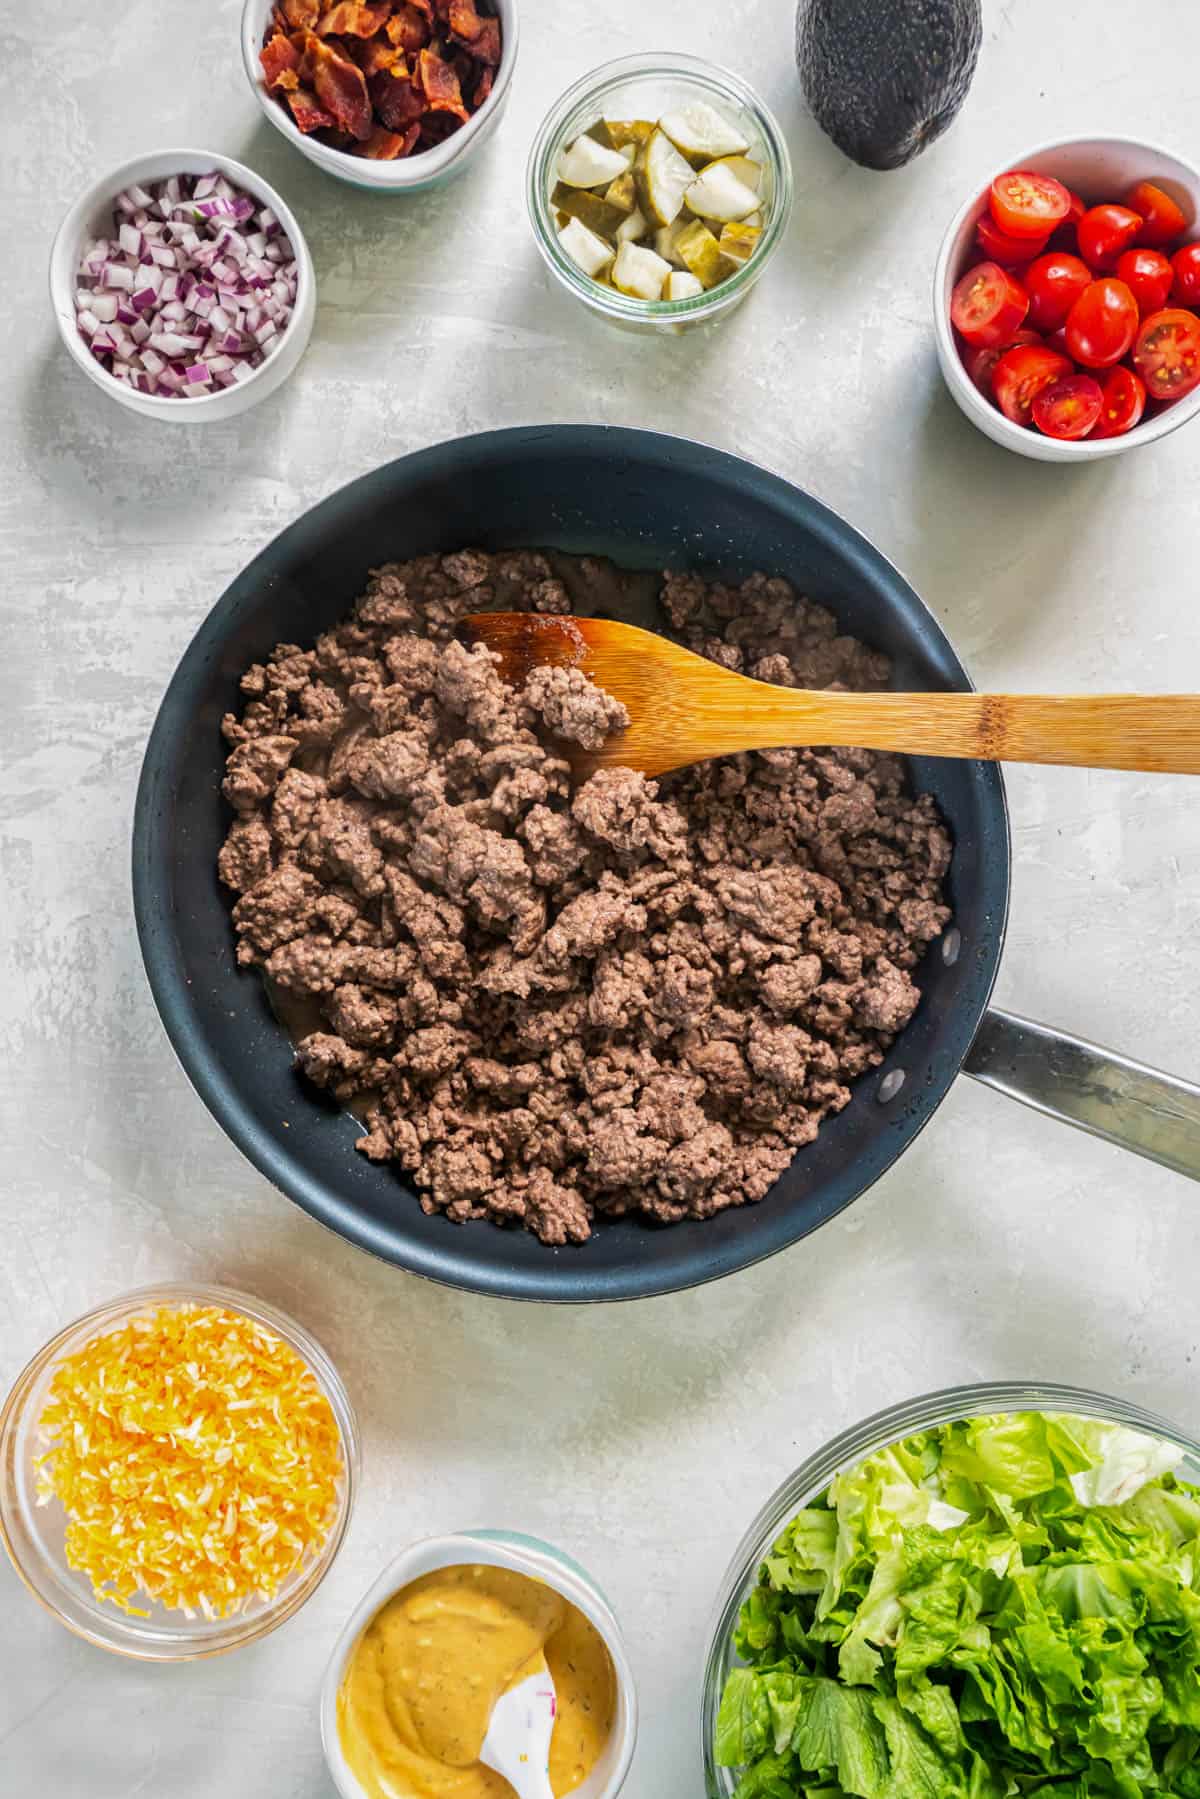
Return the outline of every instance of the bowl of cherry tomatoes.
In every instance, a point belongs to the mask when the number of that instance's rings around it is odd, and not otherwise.
[[[934,291],[937,352],[946,383],[962,411],[994,441],[1034,459],[1065,462],[1097,459],[1163,437],[1200,412],[1200,170],[1166,151],[1131,138],[1110,137],[1050,143],[1016,158],[962,208],[947,231],[937,263]]]

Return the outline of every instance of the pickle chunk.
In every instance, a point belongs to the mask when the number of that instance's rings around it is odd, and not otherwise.
[[[763,166],[746,155],[736,154],[718,158],[719,163],[733,175],[746,187],[750,189],[757,195],[761,194],[763,171]]]
[[[613,149],[622,149],[629,145],[639,147],[648,142],[655,129],[654,121],[640,120],[604,120],[599,122],[603,127],[606,134],[606,140]]]
[[[696,219],[681,233],[676,242],[676,249],[687,270],[699,280],[706,291],[715,286],[731,272],[731,267],[722,254],[718,240],[702,221]]]
[[[617,254],[612,273],[613,285],[628,296],[655,302],[661,298],[664,285],[671,272],[670,265],[650,249],[627,242],[622,244]]]
[[[636,208],[622,222],[615,234],[617,245],[627,242],[637,242],[645,236],[648,230],[648,223],[640,209]]]
[[[694,298],[700,295],[705,291],[699,279],[688,271],[673,270],[668,277],[664,287],[663,298],[670,301]]]
[[[627,215],[624,210],[589,189],[575,188],[560,182],[551,194],[551,203],[563,213],[579,219],[588,229],[604,238],[612,239]]]
[[[611,183],[605,191],[604,198],[608,203],[618,208],[622,214],[629,215],[636,209],[637,201],[636,182],[632,172],[628,171]]]
[[[607,147],[585,133],[578,138],[559,156],[558,171],[559,181],[575,188],[594,188],[606,186],[627,171],[627,160],[621,152]]]
[[[745,152],[748,148],[748,142],[736,125],[704,101],[697,101],[661,116],[659,126],[682,153],[691,160],[705,160],[726,155]]]
[[[684,193],[688,210],[700,217],[721,222],[739,221],[755,211],[759,205],[757,193],[738,179],[725,162],[717,161],[708,165],[690,184]]]
[[[614,252],[611,245],[591,231],[577,218],[571,217],[559,233],[559,242],[566,254],[588,275],[595,278],[613,262]]]
[[[653,224],[660,227],[669,226],[682,210],[685,191],[695,179],[692,168],[662,131],[656,129],[639,158],[636,172],[639,195],[642,209]]]
[[[756,249],[761,237],[761,229],[741,221],[741,223],[729,223],[724,226],[719,239],[719,247],[724,256],[732,263],[740,266],[749,261]]]

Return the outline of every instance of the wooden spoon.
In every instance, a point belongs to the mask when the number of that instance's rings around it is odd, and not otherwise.
[[[617,764],[654,775],[732,752],[788,746],[858,747],[908,754],[1200,774],[1200,695],[1036,696],[941,692],[852,692],[786,689],[731,672],[657,634],[615,621],[554,615],[495,613],[470,615],[459,625],[460,636],[499,655],[503,677],[518,687],[539,663],[578,668],[627,707],[631,723],[594,752],[569,745],[568,754],[578,774]]]

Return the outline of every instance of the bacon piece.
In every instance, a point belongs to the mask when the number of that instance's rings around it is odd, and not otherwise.
[[[316,23],[320,11],[319,0],[281,0],[282,11],[291,29],[301,31],[309,29]]]
[[[480,30],[475,38],[465,43],[464,47],[469,55],[479,62],[493,69],[500,65],[502,50],[501,30],[499,20],[493,17],[483,17],[480,22]]]
[[[415,145],[420,135],[420,124],[415,122],[402,133],[389,132],[384,126],[377,125],[368,139],[357,148],[357,153],[363,157],[375,160],[394,160],[407,156]]]
[[[483,22],[476,9],[474,0],[449,0],[448,13],[448,21],[451,32],[459,39],[470,42],[477,38],[482,28]]]
[[[302,133],[308,134],[320,129],[333,126],[335,121],[332,116],[321,107],[315,95],[308,88],[299,87],[286,95],[287,103],[298,127]]]
[[[378,118],[389,131],[404,133],[414,123],[423,117],[427,109],[425,97],[409,79],[385,73],[372,77],[369,92]]]
[[[495,72],[491,66],[485,65],[482,69],[472,97],[472,108],[477,111],[490,96],[494,82]]]
[[[306,40],[305,64],[311,65],[313,86],[318,100],[337,125],[359,141],[363,141],[370,135],[374,122],[365,78],[361,69],[350,59],[310,32]]]
[[[405,54],[381,34],[368,40],[355,40],[347,45],[347,49],[367,77],[369,90],[371,77],[387,71],[403,78],[408,74]]]
[[[279,34],[273,37],[260,52],[260,61],[268,90],[273,91],[279,88],[294,88],[298,86],[299,53],[288,37]]]
[[[388,18],[390,9],[388,3],[377,5],[359,4],[357,0],[340,0],[321,16],[315,28],[317,35],[322,38],[339,35],[369,39],[382,29]]]
[[[430,43],[431,25],[412,0],[401,0],[385,27],[390,42],[413,54]]]
[[[458,77],[453,67],[442,59],[434,49],[424,49],[419,53],[418,72],[420,84],[432,111],[450,114],[465,123],[470,117],[463,103]]]

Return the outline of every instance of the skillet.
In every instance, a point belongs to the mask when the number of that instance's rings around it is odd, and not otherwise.
[[[1003,946],[1009,891],[1009,834],[1003,779],[995,764],[913,758],[912,784],[933,793],[956,842],[948,886],[954,926],[915,970],[922,1003],[887,1057],[759,1204],[663,1229],[628,1219],[602,1220],[588,1245],[552,1249],[526,1233],[426,1216],[398,1172],[355,1154],[356,1120],[324,1103],[294,1072],[290,1043],[270,1010],[259,975],[235,967],[229,898],[218,882],[215,861],[230,818],[220,794],[224,755],[219,719],[237,703],[239,675],[281,639],[307,644],[349,610],[373,565],[459,548],[545,548],[605,556],[630,569],[690,568],[735,579],[763,569],[833,609],[846,630],[890,655],[896,689],[963,690],[972,685],[946,634],[897,570],[842,518],[780,477],[713,448],[641,430],[588,425],[514,428],[450,441],[394,461],[342,488],[285,529],[232,583],[197,632],[170,683],[151,733],[137,793],[133,839],[133,888],[138,935],[154,999],[183,1068],[216,1119],[253,1165],[311,1215],[361,1247],[414,1273],[488,1295],[567,1302],[626,1299],[688,1288],[751,1265],[806,1236],[872,1185],[925,1126],[961,1069],[1088,1130],[1194,1175],[1200,1174],[1200,1089],[987,1007]]]

